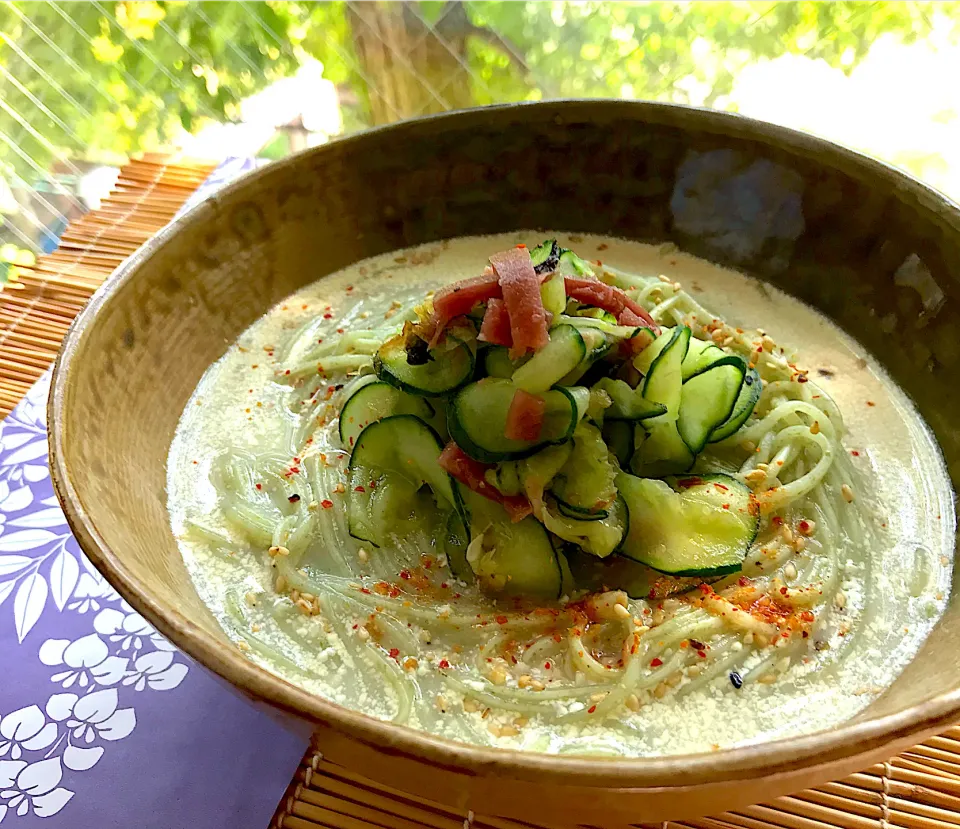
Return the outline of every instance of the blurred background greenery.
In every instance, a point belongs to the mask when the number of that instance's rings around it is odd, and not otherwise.
[[[273,159],[341,133],[438,111],[492,103],[575,96],[653,99],[738,111],[822,134],[897,163],[960,199],[960,2],[511,2],[425,0],[405,2],[12,2],[0,4],[0,258],[8,263],[27,263],[35,252],[52,249],[67,220],[99,203],[124,159],[136,151],[176,148],[202,156],[256,155]]]

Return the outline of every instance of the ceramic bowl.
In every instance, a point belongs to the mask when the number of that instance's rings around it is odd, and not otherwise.
[[[326,756],[381,782],[458,807],[556,825],[656,821],[716,812],[797,790],[861,769],[960,719],[960,604],[955,591],[947,612],[918,655],[889,690],[855,719],[828,731],[705,754],[621,760],[550,756],[458,744],[377,720],[312,695],[249,662],[227,639],[191,584],[168,523],[164,464],[180,413],[205,369],[267,308],[308,283],[374,254],[446,238],[542,227],[666,243],[769,282],[821,310],[869,348],[913,399],[939,439],[954,481],[960,473],[960,209],[939,194],[888,166],[813,137],[729,114],[648,103],[571,101],[484,108],[409,122],[349,137],[270,165],[218,193],[158,234],[108,280],[74,323],[57,362],[49,410],[53,482],[83,550],[129,603],[183,650],[247,696],[316,732]]]

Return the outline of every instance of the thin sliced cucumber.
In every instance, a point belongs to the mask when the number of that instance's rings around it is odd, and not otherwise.
[[[647,432],[642,442],[637,441],[637,447],[630,463],[631,472],[642,477],[656,478],[685,472],[690,469],[695,461],[695,455],[685,443],[679,433],[676,422],[664,422],[642,427]]]
[[[629,528],[620,554],[674,576],[718,576],[739,571],[747,551],[755,538],[759,523],[759,514],[754,496],[746,486],[727,475],[693,476],[672,478],[667,481],[639,478],[622,472],[617,479],[618,490],[627,504],[629,515]]]
[[[541,446],[566,440],[571,436],[580,418],[578,401],[571,391],[560,387],[541,394],[546,404],[540,437],[537,441],[513,440],[505,437],[507,414],[517,387],[509,380],[498,378],[485,378],[467,386],[455,395],[448,405],[447,422],[450,434],[461,449],[476,460],[491,463],[522,458],[536,452]]]
[[[711,443],[720,441],[736,433],[752,414],[762,392],[762,381],[758,372],[754,369],[748,369],[730,417],[712,431],[707,441]]]
[[[565,249],[561,249],[557,270],[563,274],[569,276],[595,276],[594,271],[590,265],[571,250]]]
[[[501,462],[493,469],[487,470],[485,477],[488,483],[494,486],[501,494],[509,496],[518,495],[523,492],[523,488],[516,462]]]
[[[379,536],[374,530],[370,515],[370,500],[377,482],[377,472],[359,466],[349,471],[349,493],[347,499],[347,508],[348,530],[351,536],[359,540],[367,542],[377,547],[380,547]]]
[[[562,501],[554,495],[557,505],[558,512],[564,517],[579,521],[590,521],[601,520],[608,517],[609,513],[608,509],[602,509],[591,511],[580,509],[570,505]]]
[[[365,383],[354,391],[344,404],[341,410],[339,424],[339,435],[342,446],[347,450],[351,450],[363,429],[372,423],[394,414],[412,414],[427,422],[434,414],[434,408],[423,398],[408,394],[388,384],[374,378],[372,382]]]
[[[674,337],[678,329],[663,327],[659,336],[633,359],[633,366],[642,374],[648,374],[653,363],[664,349],[674,341]],[[683,352],[681,356],[681,363],[686,354],[686,350],[689,345],[689,340],[683,345]]]
[[[683,383],[677,428],[684,442],[695,455],[701,452],[715,429],[728,420],[738,399],[747,370],[746,363],[738,356],[725,356],[709,364]]]
[[[540,522],[530,516],[514,524],[502,506],[462,487],[461,493],[470,517],[471,542],[466,552],[466,559],[482,589],[492,593],[555,599],[560,596],[563,585],[563,573],[549,535]]]
[[[612,340],[599,329],[590,328],[579,329],[587,350],[584,359],[570,372],[559,381],[559,385],[569,386],[577,383],[589,369],[592,365],[607,354],[613,346]]]
[[[609,449],[616,457],[621,467],[627,468],[634,452],[634,428],[631,422],[605,419],[602,429],[602,435]]]
[[[639,389],[632,389],[626,381],[609,378],[602,378],[592,387],[607,392],[613,402],[611,406],[605,411],[604,417],[605,421],[612,420],[639,421],[660,416],[667,412],[667,406],[661,403],[650,401],[644,398]]]
[[[687,353],[682,364],[682,375],[684,381],[701,371],[707,366],[728,355],[714,343],[691,337]]]
[[[644,399],[666,406],[667,411],[656,418],[656,422],[665,422],[676,419],[678,415],[682,385],[682,377],[681,368],[683,359],[686,354],[691,334],[690,328],[686,326],[679,326],[674,329],[669,339],[651,363],[642,386]],[[662,336],[648,348],[654,348]]]
[[[560,254],[562,250],[555,239],[549,239],[529,251],[531,259],[535,272],[539,275],[546,273],[550,273],[555,270],[558,264]]]
[[[635,599],[658,600],[686,592],[705,582],[715,581],[715,578],[685,577],[676,577],[661,573],[639,562],[617,555],[602,559],[586,554],[571,545],[565,548],[566,557],[574,580],[578,589],[596,592],[618,589],[625,591],[629,597]]]
[[[552,274],[540,285],[541,300],[545,311],[552,315],[553,325],[557,325],[566,306],[565,284],[562,274]]]
[[[573,449],[566,463],[551,483],[551,493],[570,509],[581,514],[573,517],[590,521],[590,514],[606,510],[616,498],[614,480],[617,470],[609,459],[609,451],[598,428],[588,422],[580,422],[573,433]]]
[[[444,351],[435,350],[429,353],[429,360],[421,365],[411,365],[407,360],[407,353],[403,336],[398,334],[382,344],[374,357],[374,370],[381,380],[407,393],[427,397],[437,397],[451,394],[469,382],[473,375],[475,366],[475,352],[466,344],[448,333],[446,337],[457,345]]]
[[[483,350],[483,365],[485,373],[489,376],[507,379],[511,378],[515,371],[531,359],[529,355],[514,360],[509,357],[509,349],[501,346],[493,346]]]
[[[433,429],[417,417],[410,415],[392,415],[365,427],[357,440],[350,461],[350,469],[364,468],[368,470],[394,472],[419,487],[425,484],[429,485],[438,499],[442,499],[449,508],[460,509],[461,505],[453,486],[453,479],[440,466],[438,461],[442,448],[439,437]]]
[[[514,372],[512,379],[515,386],[532,394],[545,392],[580,364],[588,353],[583,337],[575,327],[568,325],[560,325],[550,331],[549,342],[532,356],[530,360]]]
[[[582,331],[589,329],[600,331],[616,340],[628,340],[649,329],[643,326],[623,326],[604,318],[597,318],[589,316],[573,315],[564,315],[560,321],[574,326]]]
[[[443,551],[446,556],[449,569],[455,578],[470,583],[474,581],[474,574],[468,563],[466,554],[469,538],[462,518],[456,510],[449,513],[443,538]]]
[[[579,520],[563,516],[555,506],[548,501],[542,513],[543,524],[551,533],[568,542],[575,544],[587,553],[602,558],[610,555],[619,548],[626,534],[629,522],[628,515],[624,502],[618,498],[611,505],[605,518],[597,520]]]

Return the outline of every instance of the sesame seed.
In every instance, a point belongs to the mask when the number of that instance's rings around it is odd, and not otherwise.
[[[631,614],[627,607],[621,604],[615,604],[613,609],[615,614],[618,618],[623,619],[631,618]]]
[[[847,484],[843,484],[841,488],[841,492],[842,496],[847,503],[851,503],[855,500],[855,495],[853,489]]]
[[[819,421],[815,421],[810,427],[809,431],[814,435],[820,433],[820,428]]]
[[[639,698],[636,694],[631,694],[626,697],[625,704],[628,709],[635,712],[639,710],[641,706]]]

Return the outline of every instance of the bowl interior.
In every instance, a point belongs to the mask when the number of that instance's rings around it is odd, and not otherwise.
[[[205,369],[270,305],[322,276],[377,253],[450,237],[545,226],[667,243],[767,280],[820,309],[868,347],[912,397],[937,435],[955,483],[960,477],[960,304],[960,212],[935,194],[883,166],[800,134],[725,115],[665,106],[602,102],[567,102],[473,111],[414,122],[336,142],[274,165],[201,205],[137,254],[94,299],[71,333],[58,365],[50,412],[55,480],[83,548],[131,602],[192,655],[257,696],[312,719],[380,734],[399,732],[318,702],[249,664],[227,641],[191,585],[167,521],[165,460],[181,411]],[[917,705],[898,725],[911,728],[958,710],[957,699],[935,700],[960,685],[956,655],[960,637],[960,603],[955,592],[946,616],[901,679],[858,719],[868,723]],[[786,748],[774,759],[795,761]]]

